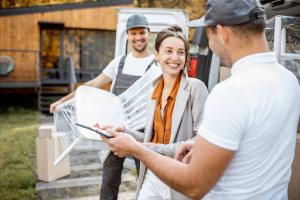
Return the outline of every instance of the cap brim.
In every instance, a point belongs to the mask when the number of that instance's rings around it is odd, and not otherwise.
[[[206,27],[207,25],[205,23],[205,17],[204,16],[199,19],[194,20],[189,22],[189,27]]]
[[[128,27],[127,30],[135,28],[149,28],[149,26],[141,25],[136,25],[134,26]]]

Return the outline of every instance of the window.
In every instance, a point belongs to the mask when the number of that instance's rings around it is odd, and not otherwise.
[[[84,82],[90,80],[100,74],[110,61],[114,58],[115,40],[116,35],[114,31],[98,30],[72,29],[64,28],[58,29],[46,27],[42,29],[42,45],[41,49],[42,53],[42,59],[43,79],[60,79],[61,81],[66,80],[71,70],[75,69],[76,77],[78,82]],[[71,60],[72,66],[68,65],[68,60]]]

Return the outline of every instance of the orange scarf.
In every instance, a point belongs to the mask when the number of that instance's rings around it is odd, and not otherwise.
[[[180,73],[174,84],[167,98],[167,102],[163,111],[163,118],[162,120],[161,109],[162,103],[161,99],[164,86],[164,82],[163,78],[159,81],[153,93],[152,98],[156,100],[156,104],[154,116],[153,129],[153,133],[152,142],[154,143],[169,144],[170,140],[172,123],[172,117],[174,105],[176,100],[176,96],[180,85],[181,75]]]

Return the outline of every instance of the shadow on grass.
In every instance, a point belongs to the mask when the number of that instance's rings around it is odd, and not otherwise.
[[[37,94],[18,94],[20,93],[14,94],[15,93],[11,94],[0,94],[0,113],[4,113],[9,111],[10,110],[16,110],[21,109],[37,110],[38,108],[38,101]]]

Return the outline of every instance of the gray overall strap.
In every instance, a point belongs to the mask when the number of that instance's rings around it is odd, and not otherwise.
[[[122,73],[126,58],[126,56],[122,56],[119,63],[118,68],[118,72],[115,81],[112,91],[115,95],[118,95],[122,93],[134,83],[140,76],[137,76],[125,74]]]
[[[123,69],[125,63],[126,55],[123,55],[120,60],[118,68],[118,74],[121,73],[122,73]]]
[[[147,72],[155,61],[155,59],[153,59],[149,64],[146,69]]]
[[[118,69],[118,73],[122,73],[125,62],[126,57],[124,54],[120,60]],[[153,59],[148,65],[145,71],[148,71],[152,65],[155,61],[155,59]]]
[[[118,68],[118,71],[112,92],[113,93],[116,95],[118,95],[122,93],[128,88],[137,80],[142,76],[138,76],[125,74],[122,73],[126,58],[126,56],[122,56],[122,57],[120,60]],[[150,62],[150,63],[147,67],[146,71],[150,68],[154,61],[154,60]]]

